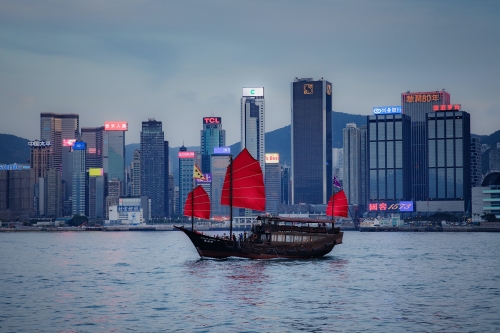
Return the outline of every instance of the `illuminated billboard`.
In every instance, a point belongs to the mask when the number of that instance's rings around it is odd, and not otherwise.
[[[103,176],[103,168],[89,168],[89,177],[94,177]]]
[[[203,124],[221,124],[221,117],[203,117]]]
[[[230,147],[214,147],[214,154],[230,154],[231,152]]]
[[[434,105],[433,107],[433,111],[460,111],[461,107],[461,104],[449,104],[447,105]]]
[[[422,103],[439,102],[441,99],[440,93],[405,93],[404,95],[403,93],[404,101],[404,102],[409,103]]]
[[[372,112],[373,110],[373,114],[377,115],[390,114],[398,114],[402,113],[402,109],[401,106],[381,106],[379,107],[373,107]]]
[[[78,141],[73,144],[73,150],[85,150],[86,148],[86,142]]]
[[[368,205],[368,211],[388,211],[397,212],[395,211],[404,212],[413,212],[413,201],[397,201],[399,202],[392,201],[388,201],[386,202],[382,201],[380,202],[369,202]]]
[[[63,139],[62,141],[62,145],[68,147],[72,147],[76,141],[76,139]]]
[[[178,152],[178,158],[195,158],[195,152],[193,151],[182,151]]]
[[[261,87],[257,88],[243,88],[242,97],[263,97],[264,95],[264,87]]]
[[[0,171],[7,170],[13,171],[24,170],[30,169],[30,166],[28,165],[23,165],[15,163],[13,164],[0,164]]]
[[[272,164],[278,164],[279,162],[279,154],[277,153],[266,153],[265,156],[265,163]]]
[[[211,173],[204,173],[203,176],[204,176],[206,180],[200,179],[196,179],[196,183],[211,183],[212,181],[212,177]]]
[[[114,121],[110,122],[105,122],[104,129],[110,131],[114,131],[112,130],[119,131],[128,131],[128,122],[124,121]]]
[[[36,140],[32,141],[29,141],[28,144],[30,146],[38,147],[42,147],[51,146],[52,145],[51,141],[43,141]]]

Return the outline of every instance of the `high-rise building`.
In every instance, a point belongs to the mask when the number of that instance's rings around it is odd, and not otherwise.
[[[338,181],[342,184],[343,174],[343,148],[333,148],[332,151],[332,169],[333,175],[335,175]]]
[[[79,139],[79,114],[67,114],[45,113],[40,113],[40,140],[45,141],[51,141],[52,147],[53,160],[52,164],[57,170],[62,171],[62,154],[63,140],[73,139],[74,140]]]
[[[108,187],[106,199],[106,207],[105,209],[106,219],[109,219],[109,207],[119,205],[119,199],[123,190],[122,185],[123,187],[123,184],[120,180],[115,178],[108,181],[107,185]]]
[[[128,123],[123,121],[118,122],[105,122],[104,128],[103,145],[103,163],[104,173],[108,174],[108,179],[113,179],[115,178],[123,182],[122,190],[124,190],[126,182],[125,173],[125,133],[128,129]]]
[[[72,176],[72,215],[87,215],[87,201],[86,188],[87,172],[85,160],[86,160],[86,143],[81,141],[76,141],[74,145],[71,153],[72,165],[73,169]]]
[[[411,117],[412,148],[411,149],[411,164],[410,168],[412,172],[412,199],[416,201],[421,200],[423,201],[427,200],[428,190],[428,181],[427,176],[428,172],[427,149],[427,137],[426,114],[434,112],[434,107],[440,105],[450,105],[450,94],[442,89],[442,91],[424,92],[412,92],[408,91],[401,94],[402,112]]]
[[[477,137],[471,137],[471,146],[470,150],[471,150],[470,156],[471,164],[471,187],[476,187],[481,186],[482,180],[482,162],[481,143],[481,139]]]
[[[355,123],[348,123],[343,130],[343,150],[344,154],[343,159],[343,188],[349,204],[359,206],[361,203],[361,132]]]
[[[193,151],[187,151],[187,148],[183,146],[179,150],[178,154],[179,162],[179,209],[180,215],[184,215],[183,214],[184,205],[186,201],[188,193],[193,190],[194,186],[193,172],[194,168],[194,164],[196,157],[196,153]]]
[[[103,168],[103,146],[104,126],[99,127],[87,128],[81,128],[81,140],[87,143],[86,158],[86,168]]]
[[[47,172],[46,180],[45,193],[45,216],[49,217],[56,218],[63,216],[63,204],[64,200],[63,195],[63,188],[61,179],[61,175],[60,171],[55,168],[50,168]]]
[[[132,180],[132,191],[131,195],[134,196],[139,196],[141,195],[140,188],[140,158],[141,154],[139,149],[135,149],[133,153],[132,166],[131,170]]]
[[[13,221],[17,220],[22,221],[27,221],[34,214],[33,203],[33,196],[34,174],[32,170],[28,169],[23,169],[19,170],[0,170],[0,220],[9,221]]]
[[[88,215],[89,219],[105,219],[105,185],[106,178],[104,175],[100,176],[94,176],[89,174],[88,183],[88,196],[87,200],[88,204]]]
[[[167,219],[171,217],[172,212],[169,205],[170,200],[169,193],[169,179],[168,177],[170,172],[169,171],[169,143],[168,141],[164,141],[164,163],[163,167],[164,167],[163,173],[164,183],[164,215]]]
[[[258,88],[243,88],[243,91],[241,101],[241,149],[242,151],[245,147],[253,157],[258,160],[262,170],[265,171],[265,110],[264,87]]]
[[[291,205],[291,189],[290,174],[291,174],[290,170],[290,166],[286,165],[281,165],[281,199],[280,203],[287,205]]]
[[[224,180],[226,173],[227,168],[230,162],[230,154],[213,154],[211,159],[212,181],[211,206],[211,210],[213,218],[219,219],[223,217],[229,217],[230,213],[230,210],[228,206],[224,206],[220,204],[222,191]]]
[[[176,214],[175,203],[175,189],[176,187],[174,181],[174,177],[171,173],[168,176],[168,210],[171,217],[174,214]]]
[[[265,156],[266,160],[265,169],[265,181],[266,203],[266,212],[272,214],[278,214],[278,207],[280,203],[281,199],[281,167],[278,153],[266,153]]]
[[[368,125],[368,192],[368,198],[370,202],[383,202],[392,201],[411,200],[411,173],[410,169],[411,157],[411,125],[409,116],[402,114],[389,114],[385,115],[372,115],[367,117]],[[368,208],[373,211],[378,209]]]
[[[428,172],[429,188],[428,201],[464,201],[463,211],[470,210],[471,184],[470,151],[470,117],[469,113],[462,111],[443,111],[441,112],[427,113],[428,155]]]
[[[500,170],[500,142],[497,143],[497,144],[490,149],[489,156],[489,172],[499,172]]]
[[[45,178],[50,167],[50,161],[51,141],[43,141],[35,140],[28,143],[30,147],[30,167],[33,172],[34,180],[34,194],[33,199],[34,201],[33,206],[36,215],[44,216],[45,212],[45,185],[46,187]]]
[[[165,155],[164,133],[162,130],[162,122],[151,118],[148,121],[142,122],[142,126],[140,148],[141,152],[140,159],[141,160],[140,167],[141,172],[140,181],[140,186],[141,196],[148,196],[151,200],[151,217],[165,217],[165,196],[169,194],[165,192],[165,178],[169,174],[165,175],[165,164],[169,159]]]
[[[222,124],[221,117],[203,117],[203,128],[201,131],[201,160],[202,158],[201,168],[202,172],[207,173],[211,173],[210,167],[211,161],[211,156],[214,152],[214,148],[219,147],[225,146],[225,139],[226,137],[225,132],[222,128]]]
[[[326,204],[332,193],[332,84],[324,79],[315,81],[311,78],[296,79],[291,84],[291,139],[292,163],[291,167],[292,173],[292,204],[304,203],[315,204]]]

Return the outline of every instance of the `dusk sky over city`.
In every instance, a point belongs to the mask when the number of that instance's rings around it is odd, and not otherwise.
[[[446,89],[451,95],[451,103],[461,103],[463,110],[471,113],[471,133],[490,134],[500,129],[500,98],[499,89],[500,67],[500,1],[408,1],[392,0],[370,1],[163,1],[17,1],[0,1],[0,133],[12,134],[32,140],[39,139],[40,112],[75,113],[80,114],[80,127],[101,127],[105,121],[129,121],[126,143],[138,143],[142,121],[152,118],[163,122],[165,137],[172,147],[199,145],[203,116],[221,116],[228,145],[240,141],[240,102],[242,87],[265,87],[267,132],[290,124],[290,84],[295,77],[325,78],[333,84],[333,110],[347,113],[369,115],[373,106],[401,105],[401,93]]]

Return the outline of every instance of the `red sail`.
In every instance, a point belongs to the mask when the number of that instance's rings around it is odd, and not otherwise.
[[[227,169],[221,195],[221,205],[230,206],[230,198],[231,168],[232,170],[232,205],[236,207],[245,208],[260,211],[265,211],[266,202],[264,182],[262,170],[258,161],[252,157],[246,148],[231,162]]]
[[[203,187],[199,185],[192,191],[187,196],[184,208],[184,216],[192,216],[205,219],[210,219],[210,210],[211,206],[209,197]],[[192,208],[194,206],[194,215]],[[194,197],[194,205],[192,203]]]
[[[327,208],[326,213],[327,216],[331,216],[348,217],[348,204],[346,196],[343,190],[341,190],[330,197]],[[332,213],[332,205],[333,207],[333,216]]]

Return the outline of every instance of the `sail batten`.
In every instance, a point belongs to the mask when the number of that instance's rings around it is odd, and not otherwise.
[[[329,216],[348,217],[348,203],[347,198],[344,191],[342,190],[341,190],[330,197],[330,199],[328,203],[326,211],[326,215]]]
[[[231,163],[226,172],[221,195],[221,205],[230,206],[230,193],[232,193],[232,206],[260,211],[265,211],[265,190],[262,170],[258,161],[252,157],[245,147],[241,152]],[[230,188],[232,182],[232,190]]]
[[[188,194],[184,207],[184,216],[192,216],[205,219],[210,219],[210,210],[211,206],[209,196],[200,184],[195,189]]]

